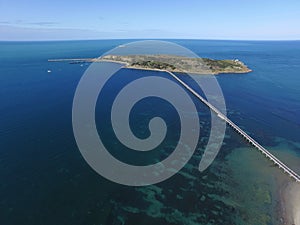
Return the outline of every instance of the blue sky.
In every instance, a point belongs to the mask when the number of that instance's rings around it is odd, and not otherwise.
[[[84,1],[70,0],[0,0],[0,40],[60,40],[125,38],[180,38],[205,39],[265,40],[300,40],[300,0],[295,0],[193,0],[153,0],[149,1],[93,0]]]

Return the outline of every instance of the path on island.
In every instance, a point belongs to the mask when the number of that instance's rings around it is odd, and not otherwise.
[[[215,113],[216,113],[219,118],[223,120],[228,124],[236,131],[241,135],[251,144],[256,148],[268,158],[276,165],[297,182],[300,182],[300,176],[294,171],[285,164],[278,159],[277,157],[272,154],[266,149],[256,141],[238,126],[234,123],[226,116],[222,113],[205,99],[196,92],[193,89],[171,72],[164,70],[162,71],[165,72],[172,76],[175,79],[189,91],[202,102],[207,106]]]

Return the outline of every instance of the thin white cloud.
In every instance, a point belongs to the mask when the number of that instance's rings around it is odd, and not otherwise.
[[[4,25],[19,26],[25,26],[25,27],[29,25],[38,26],[53,26],[58,25],[61,23],[50,21],[33,22],[31,22],[20,20],[17,20],[13,21],[0,21],[0,25]]]
[[[67,40],[86,39],[90,39],[109,38],[112,34],[108,32],[98,32],[90,30],[84,29],[59,28],[48,28],[42,27],[44,28],[21,27],[6,25],[0,25],[0,40],[13,41],[23,41],[36,40]]]

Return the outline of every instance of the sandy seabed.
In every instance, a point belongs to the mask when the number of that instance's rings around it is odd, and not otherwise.
[[[300,183],[292,182],[294,183],[290,183],[286,188],[284,192],[284,199],[286,214],[292,219],[289,222],[295,225],[300,225]]]

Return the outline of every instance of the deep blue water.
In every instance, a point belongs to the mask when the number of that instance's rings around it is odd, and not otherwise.
[[[129,201],[121,193],[136,196],[135,189],[114,184],[97,175],[85,162],[79,152],[72,131],[72,102],[76,87],[88,64],[51,63],[46,60],[53,58],[72,58],[97,57],[114,47],[129,42],[128,40],[108,40],[104,41],[23,42],[0,42],[0,202],[0,224],[123,224],[142,223],[147,224],[180,224],[184,222],[165,220],[159,216],[144,211],[139,214],[120,209]],[[190,49],[202,57],[221,59],[233,59],[237,58],[247,64],[254,71],[248,74],[224,74],[217,77],[225,98],[229,117],[265,146],[276,146],[280,140],[289,144],[291,152],[300,155],[300,100],[300,41],[222,41],[174,40],[174,42]],[[198,206],[192,200],[194,195],[189,195],[185,203],[174,203],[169,199],[161,201],[171,209],[177,205],[182,212],[194,211]],[[234,210],[212,199],[204,205],[211,210],[216,204],[223,208],[224,213],[218,217],[227,222],[231,220],[226,213],[236,214]],[[229,152],[239,144],[247,145],[229,130],[226,150]],[[178,177],[166,182],[160,188],[188,185]],[[212,217],[198,217],[198,221],[212,221]],[[144,203],[135,198],[134,205],[144,207]],[[196,184],[192,187],[184,187],[201,192]],[[138,73],[135,71],[124,71],[125,73]],[[209,215],[210,211],[204,211],[203,214]],[[222,195],[221,190],[215,192]],[[212,170],[206,173],[216,173]],[[166,216],[169,211],[164,211]],[[198,106],[200,112],[202,107]]]

